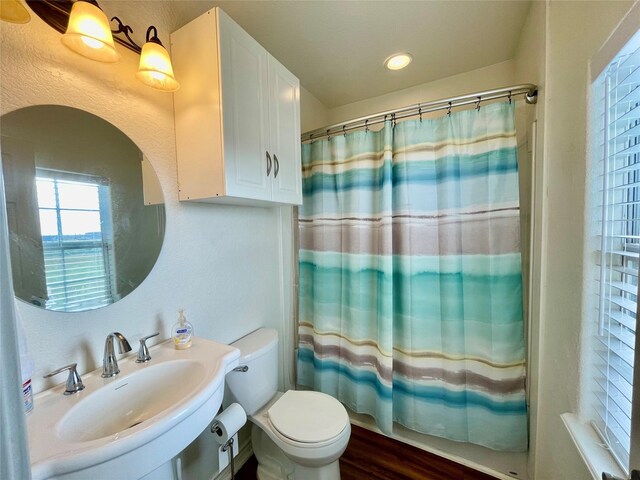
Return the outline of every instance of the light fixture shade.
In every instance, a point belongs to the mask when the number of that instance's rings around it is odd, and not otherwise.
[[[171,92],[179,89],[179,84],[175,79],[169,53],[161,44],[149,41],[142,47],[139,69],[135,76],[146,85],[159,90]]]
[[[17,0],[0,0],[0,20],[6,21],[10,23],[23,24],[30,21],[30,15],[26,8]]]
[[[120,57],[115,48],[111,31],[107,17],[99,7],[85,1],[76,1],[72,7],[66,32],[62,37],[62,43],[73,51],[87,58],[101,62],[110,63],[118,61]]]

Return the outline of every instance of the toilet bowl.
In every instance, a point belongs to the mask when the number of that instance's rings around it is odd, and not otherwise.
[[[271,329],[260,329],[233,343],[241,352],[240,365],[248,367],[245,371],[230,372],[226,379],[227,390],[231,399],[244,407],[249,419],[253,423],[252,432],[253,451],[258,461],[258,480],[338,480],[340,476],[338,459],[347,447],[351,431],[348,415],[343,405],[333,397],[319,392],[290,390],[285,392],[277,392],[277,332]]]

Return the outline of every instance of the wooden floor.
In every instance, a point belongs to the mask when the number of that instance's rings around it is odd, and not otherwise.
[[[447,460],[419,449],[356,426],[352,426],[352,433],[347,449],[340,460],[341,480],[495,480],[493,477]],[[252,457],[236,475],[236,480],[256,480],[257,461]]]

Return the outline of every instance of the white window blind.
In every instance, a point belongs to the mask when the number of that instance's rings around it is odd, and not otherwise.
[[[633,378],[636,327],[640,244],[640,49],[638,44],[625,47],[594,84],[596,113],[601,120],[601,129],[597,134],[601,139],[601,153],[600,170],[602,174],[601,207],[602,214],[599,291],[599,326],[596,345],[595,390],[597,401],[595,425],[622,467],[628,469],[631,444]]]
[[[97,177],[38,169],[36,181],[44,255],[47,290],[47,309],[62,311],[81,311],[100,307],[113,303],[114,290],[112,233],[109,203],[109,187]]]

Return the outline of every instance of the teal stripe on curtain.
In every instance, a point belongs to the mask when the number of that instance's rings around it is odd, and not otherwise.
[[[518,168],[513,104],[498,103],[432,120],[387,123],[381,131],[357,132],[303,145],[303,181],[304,203],[299,212],[300,238],[299,333],[298,384],[333,395],[356,412],[372,415],[383,432],[392,433],[394,421],[418,432],[507,451],[522,451],[527,449],[527,415],[525,391],[525,351],[522,300],[522,279],[519,234]]]

